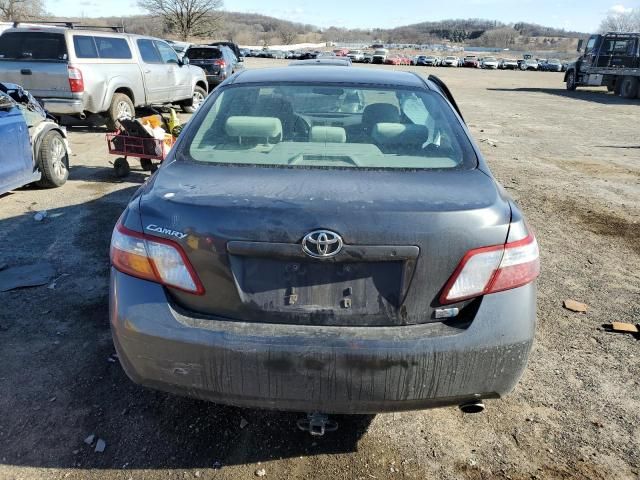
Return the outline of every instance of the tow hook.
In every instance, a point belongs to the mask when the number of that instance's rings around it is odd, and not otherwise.
[[[319,412],[307,413],[306,418],[297,419],[297,426],[300,430],[311,433],[310,435],[318,437],[323,435],[327,432],[332,432],[338,430],[338,424],[335,420],[331,420],[327,414],[323,414]]]

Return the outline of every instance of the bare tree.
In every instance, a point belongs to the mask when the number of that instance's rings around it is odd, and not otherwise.
[[[612,13],[607,16],[602,22],[600,28],[601,32],[605,33],[608,32],[640,32],[640,8],[630,10]]]
[[[193,36],[211,36],[219,27],[222,18],[222,14],[220,10],[223,5],[223,0],[138,0],[139,6],[154,15],[163,19],[170,28],[179,36],[181,40],[186,41]]]
[[[9,21],[26,20],[31,20],[41,18],[45,13],[43,0],[0,0],[0,19]]]
[[[517,31],[510,27],[504,27],[486,31],[478,40],[478,43],[488,47],[509,48],[514,45],[519,35]]]
[[[289,45],[294,43],[297,38],[298,34],[295,29],[288,25],[283,25],[277,29],[277,33],[280,38],[285,45]]]

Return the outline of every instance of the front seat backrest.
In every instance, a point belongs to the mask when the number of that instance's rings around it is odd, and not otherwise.
[[[400,123],[400,112],[397,106],[387,103],[375,103],[369,105],[363,110],[362,123],[365,134],[370,135],[372,132],[375,125],[379,123]]]

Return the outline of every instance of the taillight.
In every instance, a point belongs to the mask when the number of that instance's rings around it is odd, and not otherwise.
[[[68,75],[70,88],[72,93],[80,93],[84,91],[84,85],[83,76],[81,70],[75,67],[69,66],[68,69]]]
[[[180,245],[170,240],[146,235],[132,231],[118,223],[112,234],[110,254],[112,266],[121,272],[139,278],[155,282],[190,293],[200,295],[204,294],[204,289],[200,281]]]
[[[224,68],[226,67],[226,63],[225,60],[221,59],[216,59],[218,60],[214,60],[213,64],[217,66],[221,66],[219,67]]]
[[[440,297],[440,304],[446,304],[453,303],[487,294],[494,293],[519,287],[530,283],[536,279],[540,272],[539,251],[537,241],[531,233],[526,239],[501,245],[480,248],[469,251],[462,259],[444,288]]]

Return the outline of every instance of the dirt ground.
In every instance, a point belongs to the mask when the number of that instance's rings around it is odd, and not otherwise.
[[[435,73],[448,83],[495,175],[519,203],[537,234],[541,249],[543,270],[539,282],[538,329],[528,370],[514,393],[502,400],[487,402],[487,411],[477,416],[464,415],[456,408],[340,419],[340,430],[317,440],[296,430],[296,414],[257,411],[226,407],[143,389],[133,384],[110,358],[114,351],[108,326],[108,248],[111,229],[131,194],[149,175],[137,169],[124,182],[114,178],[102,130],[75,127],[69,134],[74,152],[69,183],[57,190],[21,189],[0,198],[0,264],[17,265],[49,259],[57,273],[56,288],[40,287],[0,293],[0,479],[250,479],[262,468],[268,478],[409,479],[545,479],[549,478],[628,479],[640,477],[640,342],[632,336],[609,333],[602,326],[613,321],[640,323],[640,102],[620,99],[599,90],[565,93],[561,74],[549,73],[430,68],[414,68],[424,75]],[[579,314],[563,310],[562,301],[569,298],[588,303],[589,313]],[[106,441],[106,451],[99,453],[82,441],[91,434]],[[256,68],[283,62],[248,58],[247,67]],[[47,210],[50,216],[40,223],[32,218],[37,210]]]

